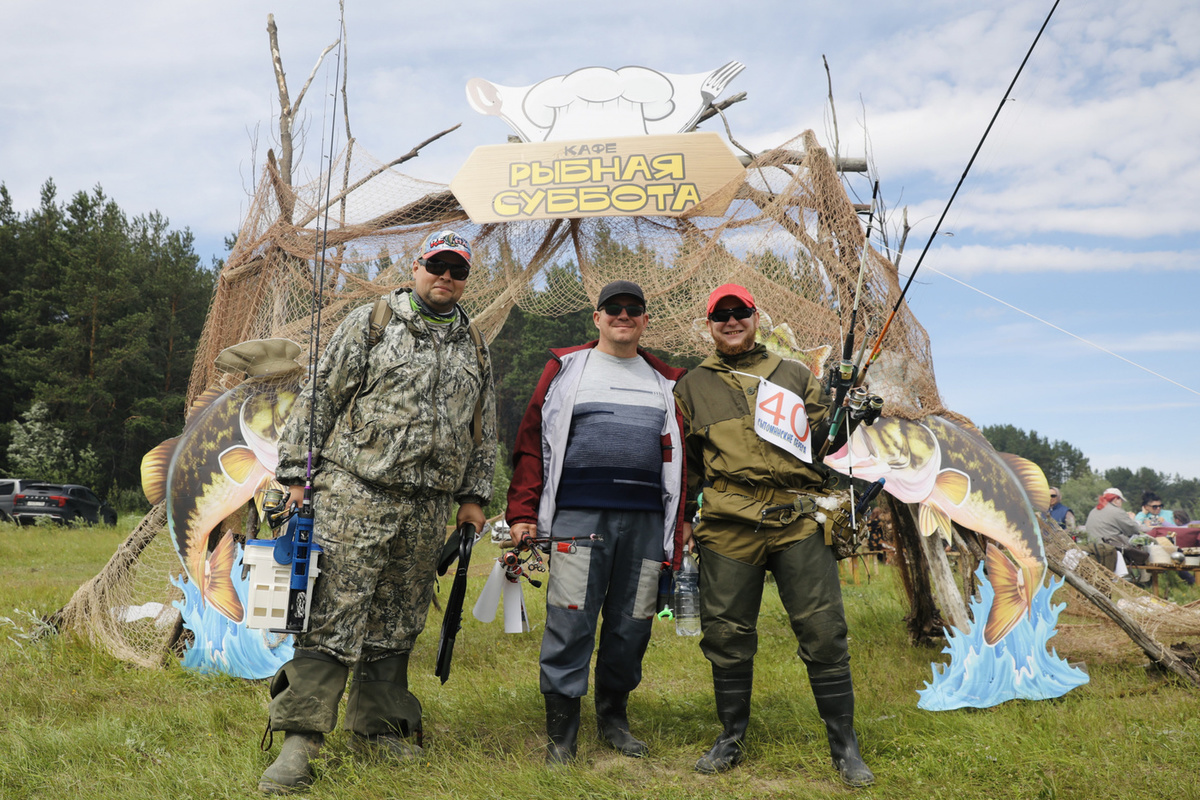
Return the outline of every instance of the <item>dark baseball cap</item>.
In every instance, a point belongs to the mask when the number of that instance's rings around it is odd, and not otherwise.
[[[600,308],[613,298],[620,295],[629,295],[635,297],[642,305],[646,304],[643,292],[640,286],[632,281],[618,280],[609,283],[602,288],[595,307]]]

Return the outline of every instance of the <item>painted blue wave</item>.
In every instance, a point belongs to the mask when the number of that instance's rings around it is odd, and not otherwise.
[[[182,614],[184,627],[194,635],[194,642],[186,647],[181,662],[184,668],[204,674],[223,674],[250,679],[270,678],[285,663],[291,659],[294,651],[293,637],[247,628],[243,622],[235,623],[204,603],[197,587],[182,574],[171,578],[172,583],[185,593],[184,599],[172,603]],[[238,596],[244,608],[249,608],[248,594],[249,580],[242,578],[242,548],[239,543],[237,558],[230,573]]]
[[[950,664],[933,663],[933,681],[920,691],[918,707],[926,710],[941,711],[969,707],[986,708],[1014,699],[1039,700],[1059,697],[1090,680],[1081,669],[1071,666],[1048,647],[1048,642],[1056,633],[1057,618],[1067,604],[1052,604],[1052,597],[1064,580],[1051,578],[1049,587],[1035,593],[1030,613],[994,646],[983,641],[983,624],[973,624],[967,633],[951,627],[947,633],[948,646],[942,652],[950,654]],[[975,573],[981,585],[979,596],[971,601],[969,612],[973,620],[985,620],[994,596],[994,590],[986,578],[982,563]]]

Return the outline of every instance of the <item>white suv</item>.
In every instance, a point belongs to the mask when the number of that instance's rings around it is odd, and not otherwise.
[[[0,521],[13,521],[12,517],[14,496],[26,486],[40,481],[28,479],[20,479],[0,478]]]

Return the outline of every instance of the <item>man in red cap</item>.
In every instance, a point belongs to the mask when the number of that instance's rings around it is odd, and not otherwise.
[[[853,725],[854,702],[845,619],[835,556],[814,518],[780,510],[800,496],[821,496],[825,474],[813,460],[828,434],[831,400],[816,377],[799,362],[780,358],[755,341],[759,316],[752,293],[741,285],[725,284],[709,294],[706,323],[717,351],[677,382],[676,397],[684,417],[689,519],[699,512],[693,533],[700,559],[701,650],[711,663],[717,712],[724,731],[696,765],[696,771],[714,774],[740,764],[750,712],[757,624],[766,570],[771,570],[797,640],[820,716],[824,721],[833,762],[847,786],[869,786],[875,778],[862,759]]]
[[[314,535],[323,549],[306,631],[297,636],[294,658],[277,671],[270,685],[269,729],[286,734],[279,755],[259,780],[260,791],[285,794],[312,783],[311,761],[336,723],[339,700],[353,669],[344,723],[357,747],[396,759],[412,759],[422,755],[421,703],[408,689],[408,655],[424,625],[433,594],[437,561],[455,503],[457,523],[484,527],[483,507],[490,498],[497,445],[494,390],[487,348],[459,303],[471,270],[471,248],[465,237],[446,229],[427,236],[412,266],[413,288],[397,289],[377,303],[353,310],[329,339],[312,378],[295,403],[280,438],[277,480],[290,487],[289,505],[302,503],[311,443]]]

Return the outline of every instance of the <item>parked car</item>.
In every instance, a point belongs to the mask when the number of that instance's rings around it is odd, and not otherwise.
[[[14,496],[12,516],[18,523],[29,524],[41,518],[48,518],[60,524],[71,524],[75,523],[116,525],[117,517],[116,511],[103,502],[89,488],[79,485],[42,483],[25,484]]]
[[[32,484],[42,482],[37,480],[13,478],[0,478],[0,521],[12,521],[13,504],[14,496],[24,488]]]

